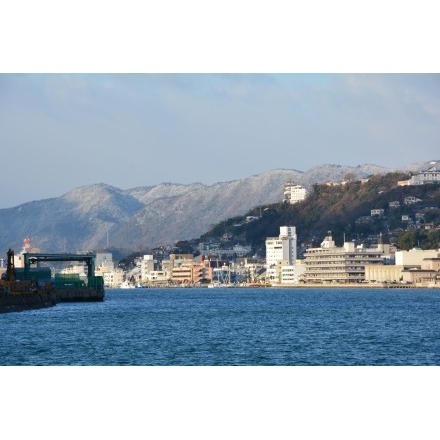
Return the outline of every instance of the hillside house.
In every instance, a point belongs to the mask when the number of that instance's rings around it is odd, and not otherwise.
[[[371,216],[361,216],[355,220],[355,224],[360,225],[369,224],[373,223],[374,220],[373,219]]]
[[[373,209],[371,210],[371,214],[372,218],[374,216],[380,216],[380,217],[384,215],[384,209]]]
[[[303,186],[295,184],[296,183],[291,182],[287,182],[285,186],[284,187],[284,195],[283,202],[287,202],[291,204],[295,204],[306,199],[307,195],[307,190]]]
[[[412,205],[417,203],[422,202],[422,200],[413,196],[407,196],[406,198],[405,196],[404,203],[406,205]]]

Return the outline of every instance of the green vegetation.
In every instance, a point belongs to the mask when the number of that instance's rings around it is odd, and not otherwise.
[[[381,233],[384,243],[397,243],[403,250],[417,246],[423,249],[438,247],[440,242],[438,230],[423,230],[429,223],[434,228],[440,224],[440,186],[436,184],[415,186],[397,186],[398,181],[408,179],[408,175],[400,173],[389,174],[372,176],[367,182],[351,181],[344,185],[333,186],[322,184],[314,184],[306,201],[293,205],[282,203],[254,208],[243,216],[223,221],[199,238],[187,243],[196,245],[200,242],[217,239],[228,235],[228,240],[222,240],[224,247],[236,244],[251,244],[256,251],[263,250],[266,237],[278,236],[280,226],[287,225],[296,226],[299,247],[303,244],[317,246],[330,230],[337,245],[342,245],[345,236],[345,240],[375,241]],[[409,196],[416,197],[422,201],[412,205],[404,205],[404,199]],[[384,209],[384,215],[371,217],[371,209]],[[246,216],[257,216],[258,220],[246,222]],[[399,201],[399,207],[390,208],[388,203]],[[401,220],[404,215],[409,216],[410,221]]]
[[[209,244],[210,248],[229,249],[238,244],[252,246],[252,252],[262,257],[265,255],[265,241],[267,237],[278,237],[280,226],[296,226],[299,254],[309,246],[318,246],[330,230],[337,245],[341,246],[344,240],[352,240],[369,245],[376,243],[380,234],[384,243],[393,243],[405,250],[417,247],[424,249],[440,248],[440,230],[436,229],[440,224],[440,185],[436,184],[413,186],[397,186],[398,181],[408,179],[408,175],[400,173],[391,173],[386,175],[375,175],[365,182],[349,180],[345,185],[336,185],[314,184],[305,201],[292,205],[284,203],[255,207],[244,215],[222,221],[213,227],[199,238],[175,243],[173,252],[199,255],[199,243]],[[404,204],[405,197],[414,196],[422,201],[409,205]],[[384,216],[371,216],[371,209],[384,209]],[[397,207],[389,207],[390,202],[399,202]],[[126,262],[130,262],[135,255],[131,255]],[[402,216],[407,216],[410,220],[403,220]]]
[[[425,230],[417,230],[415,231],[407,231],[400,235],[398,245],[403,250],[407,250],[411,249],[415,247],[419,247],[422,249],[438,249],[440,246],[440,230],[427,231]]]

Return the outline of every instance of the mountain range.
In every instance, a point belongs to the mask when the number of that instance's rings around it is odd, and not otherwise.
[[[117,249],[126,254],[161,245],[172,244],[179,240],[186,240],[199,237],[214,225],[225,219],[244,214],[254,207],[279,202],[283,199],[283,189],[286,182],[291,181],[309,188],[315,183],[336,182],[341,181],[349,174],[356,179],[396,171],[409,172],[417,170],[422,164],[413,164],[395,169],[368,164],[355,167],[336,165],[323,165],[312,168],[306,172],[290,169],[277,169],[238,180],[217,183],[208,186],[201,183],[183,184],[167,183],[124,190],[103,183],[80,187],[59,197],[29,202],[12,208],[0,209],[0,248],[6,253],[8,247],[20,252],[25,237],[29,237],[33,246],[46,253],[59,252],[94,251],[107,248]]]

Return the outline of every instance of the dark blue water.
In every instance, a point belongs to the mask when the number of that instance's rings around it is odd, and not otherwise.
[[[440,290],[380,289],[341,290],[333,289],[153,289],[107,290],[104,303],[63,303],[48,309],[0,315],[0,365],[266,365],[440,365]]]

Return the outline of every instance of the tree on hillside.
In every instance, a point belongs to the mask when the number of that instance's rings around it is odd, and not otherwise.
[[[417,238],[416,231],[408,231],[404,233],[399,237],[399,247],[403,250],[409,250],[415,247],[417,243]]]

